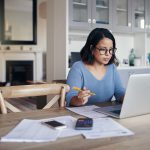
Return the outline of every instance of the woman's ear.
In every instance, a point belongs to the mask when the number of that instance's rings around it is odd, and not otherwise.
[[[92,46],[94,45],[90,45],[90,50],[92,51],[94,47]]]
[[[95,47],[92,45],[90,45],[90,50],[93,56],[94,50],[95,52]]]

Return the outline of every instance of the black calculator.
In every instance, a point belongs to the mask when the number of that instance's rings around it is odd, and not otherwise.
[[[91,118],[79,118],[76,123],[75,128],[77,130],[91,130],[93,126],[93,119]]]

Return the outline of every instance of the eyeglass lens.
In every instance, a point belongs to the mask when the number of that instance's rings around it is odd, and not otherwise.
[[[99,48],[95,47],[99,50],[100,54],[105,55],[103,54],[107,54],[108,51],[109,53],[110,54],[114,54],[116,50],[115,48],[112,48],[108,50],[109,49],[103,48]]]

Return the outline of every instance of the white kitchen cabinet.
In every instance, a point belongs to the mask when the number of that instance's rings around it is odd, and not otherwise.
[[[89,30],[96,27],[102,27],[107,28],[113,31],[113,32],[128,33],[145,32],[149,30],[150,30],[150,4],[149,0],[69,0],[69,23],[70,29],[74,29]]]
[[[150,0],[147,0],[147,4],[146,7],[147,11],[146,16],[147,20],[146,21],[146,28],[148,33],[150,33]]]
[[[112,28],[110,27],[112,24],[112,0],[69,0],[69,25],[71,29],[89,29],[97,27],[99,27]]]
[[[87,29],[90,28],[91,24],[91,4],[89,3],[92,3],[88,0],[69,0],[69,26],[72,28],[76,28],[80,29],[85,28]]]
[[[126,32],[131,33],[132,31],[132,4],[131,6],[132,2],[131,0],[114,0],[113,5],[113,31],[116,32],[124,32],[128,33]]]
[[[148,16],[147,15],[148,11],[147,4],[148,6],[148,1],[146,0],[132,0],[132,23],[133,21],[132,25],[133,23],[132,28],[133,32],[142,32],[146,31],[147,25]]]
[[[113,26],[112,31],[119,32],[128,33],[145,32],[146,32],[150,23],[150,18],[149,20],[150,12],[150,7],[149,9],[150,4],[149,0],[114,0],[113,5]]]

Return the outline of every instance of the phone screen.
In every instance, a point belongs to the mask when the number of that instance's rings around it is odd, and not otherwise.
[[[60,122],[53,120],[52,121],[42,122],[47,125],[48,125],[53,128],[57,129],[61,129],[66,128],[66,125]]]
[[[76,123],[75,129],[80,130],[91,130],[93,126],[93,119],[91,118],[79,118]]]

